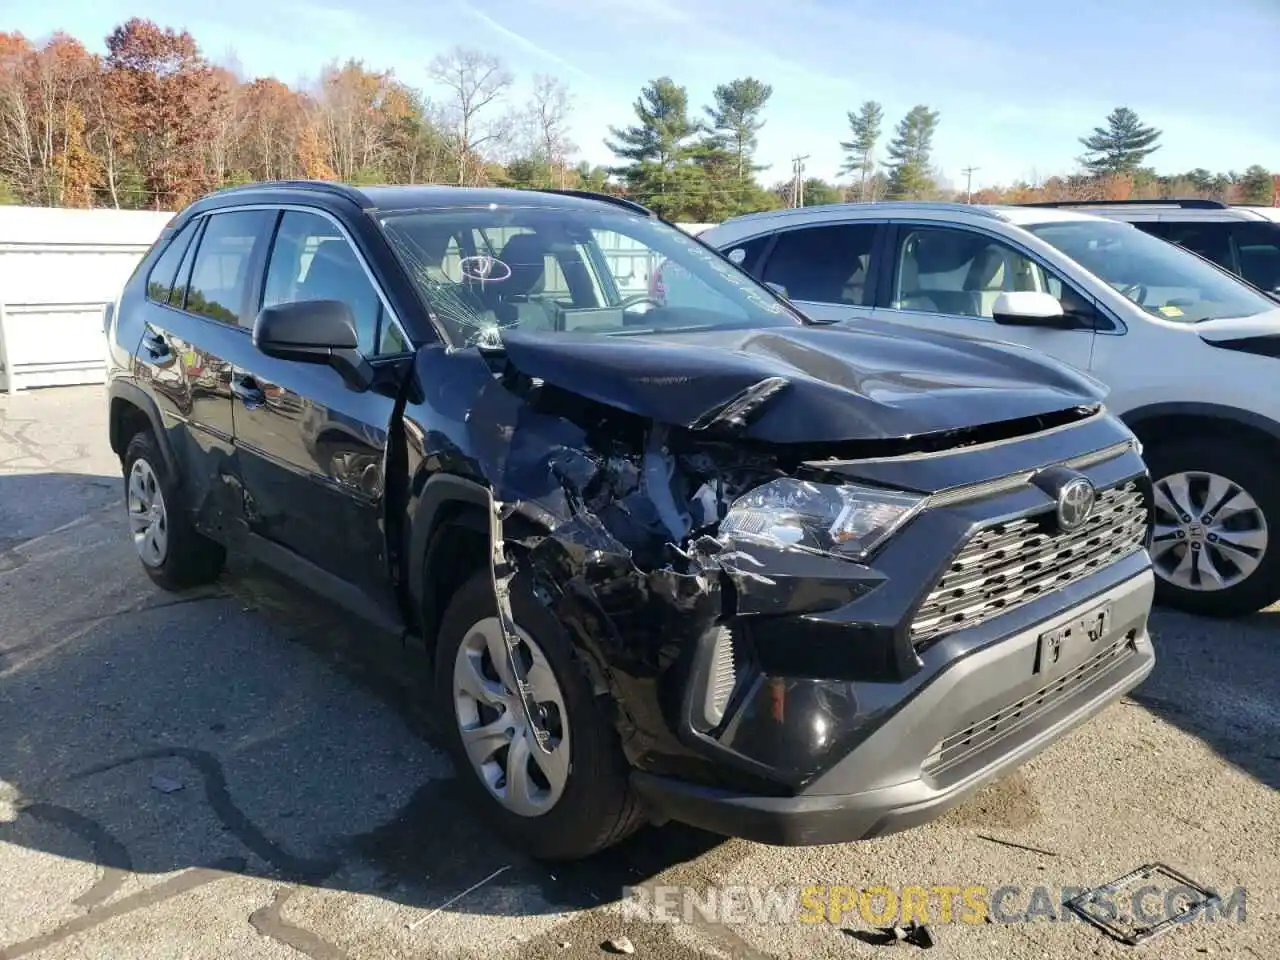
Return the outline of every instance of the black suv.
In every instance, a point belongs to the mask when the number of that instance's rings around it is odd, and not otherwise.
[[[241,550],[427,649],[444,736],[482,812],[513,842],[541,858],[580,857],[616,841],[649,817],[787,845],[865,838],[921,824],[1035,753],[1138,683],[1151,670],[1150,484],[1133,434],[1105,411],[1097,383],[1025,349],[912,332],[869,321],[850,331],[812,322],[711,249],[632,203],[593,195],[432,187],[353,188],[323,183],[270,183],[202,198],[170,223],[108,314],[110,442],[122,460],[129,522],[145,571],[165,589],[218,577],[227,549]],[[650,291],[656,269],[682,281]]]
[[[1181,246],[1219,265],[1280,301],[1280,207],[1231,206],[1217,200],[1186,199],[1123,201],[1065,201],[1028,204],[1034,206],[1069,208],[1130,223],[1140,230]]]

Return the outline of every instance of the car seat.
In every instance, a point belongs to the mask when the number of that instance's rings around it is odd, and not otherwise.
[[[553,312],[545,302],[535,296],[543,291],[546,277],[546,259],[551,253],[545,241],[537,233],[522,233],[509,238],[497,258],[511,271],[506,279],[486,284],[493,297],[492,306],[500,326],[513,326],[527,330],[550,330],[556,328]]]

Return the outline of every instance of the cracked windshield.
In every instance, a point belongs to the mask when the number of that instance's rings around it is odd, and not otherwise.
[[[408,213],[382,217],[381,225],[423,300],[452,343],[498,346],[503,331],[596,333],[618,335],[717,328],[796,325],[800,318],[738,269],[675,228],[636,215],[489,205],[481,208]]]

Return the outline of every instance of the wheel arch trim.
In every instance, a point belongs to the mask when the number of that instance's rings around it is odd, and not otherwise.
[[[109,387],[109,440],[112,450],[122,456],[129,437],[119,436],[120,425],[114,411],[117,402],[128,404],[143,414],[149,423],[172,483],[181,488],[184,479],[178,465],[169,435],[165,429],[162,416],[154,400],[136,384],[121,380],[114,380]]]
[[[1280,423],[1260,414],[1230,406],[1196,402],[1171,401],[1139,407],[1121,414],[1120,418],[1134,433],[1140,433],[1142,427],[1154,421],[1181,417],[1220,420],[1250,428],[1266,434],[1280,444]]]
[[[486,540],[487,557],[493,550],[487,517],[492,513],[493,499],[491,490],[477,481],[452,474],[437,474],[428,477],[421,489],[413,513],[408,545],[407,574],[409,592],[414,604],[416,614],[421,618],[427,605],[436,603],[438,599],[429,594],[427,579],[427,562],[432,540],[451,507],[461,504],[482,512],[482,519],[475,525],[475,532]],[[430,644],[434,641],[424,635],[423,640]]]

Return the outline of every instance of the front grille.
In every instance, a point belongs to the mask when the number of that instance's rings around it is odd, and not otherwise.
[[[1149,514],[1142,492],[1134,481],[1099,492],[1093,513],[1083,527],[1069,534],[1047,529],[1034,516],[985,527],[971,537],[921,605],[911,625],[911,640],[917,649],[944,634],[971,627],[1073,583],[1144,547]]]
[[[1046,713],[1088,684],[1104,675],[1132,654],[1136,632],[1132,630],[1106,648],[1045,686],[988,717],[967,726],[943,739],[929,756],[924,765],[926,771],[936,775],[970,757]]]

